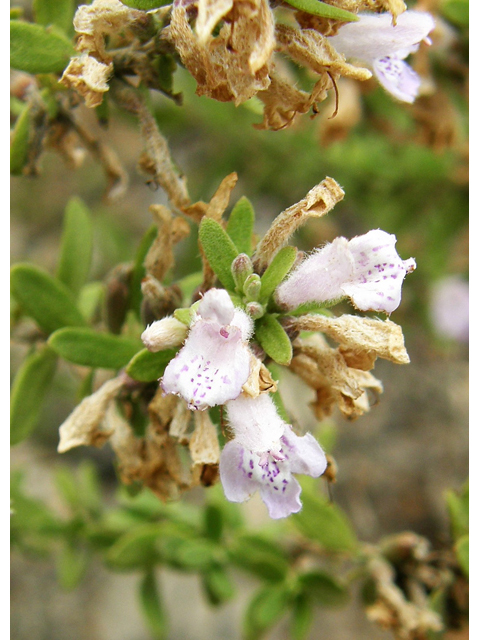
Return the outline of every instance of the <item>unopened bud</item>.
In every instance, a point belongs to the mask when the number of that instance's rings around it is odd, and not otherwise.
[[[265,313],[265,309],[259,302],[254,301],[247,303],[246,308],[247,313],[255,320],[261,318]]]
[[[246,301],[257,301],[259,297],[261,288],[261,280],[259,275],[255,274],[250,274],[246,279],[244,283],[243,289],[245,294]]]
[[[242,253],[237,256],[232,263],[231,268],[233,277],[236,285],[236,289],[240,292],[244,292],[244,285],[245,281],[253,272],[253,266],[251,261],[247,254]]]
[[[161,350],[178,346],[183,342],[187,334],[188,329],[186,325],[172,317],[167,317],[160,320],[153,322],[142,334],[141,338],[147,349],[152,352],[157,352]]]

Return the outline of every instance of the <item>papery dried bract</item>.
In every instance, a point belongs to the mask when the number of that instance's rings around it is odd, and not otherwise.
[[[99,61],[93,57],[84,54],[80,56],[73,57],[62,75],[60,82],[66,86],[75,89],[85,100],[86,107],[93,108],[98,106],[103,102],[104,93],[109,90],[108,82],[113,72],[113,66],[111,63],[107,64]]]

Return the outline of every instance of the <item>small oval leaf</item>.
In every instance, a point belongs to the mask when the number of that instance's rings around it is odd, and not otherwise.
[[[277,363],[283,365],[288,365],[292,358],[292,347],[290,339],[281,325],[274,315],[268,313],[256,323],[255,336],[259,343],[269,357],[270,356]]]
[[[139,593],[141,608],[145,617],[148,627],[152,635],[155,640],[163,640],[167,638],[168,625],[166,614],[163,607],[157,582],[154,571],[148,570],[142,579],[140,585]]]
[[[261,277],[261,285],[260,300],[267,300],[273,293],[276,288],[284,279],[291,269],[295,261],[297,254],[297,249],[292,246],[286,246],[277,253]]]
[[[244,621],[244,630],[246,640],[258,640],[265,632],[276,624],[285,614],[292,598],[292,595],[288,587],[284,582],[279,584],[269,585],[258,590],[248,605]]]
[[[208,218],[203,218],[199,230],[199,239],[209,263],[223,285],[227,289],[234,291],[235,285],[231,270],[232,263],[239,253],[232,240],[219,223],[212,219]]]
[[[319,1],[320,0],[285,0],[288,4],[298,10],[321,17],[348,22],[357,21],[358,17],[354,14],[347,11]]]
[[[13,175],[21,175],[23,168],[27,162],[31,120],[31,107],[25,106],[17,119],[12,133],[10,149],[10,173]]]
[[[19,443],[31,434],[37,423],[41,406],[56,369],[56,355],[50,348],[46,347],[41,350],[29,355],[22,364],[14,380],[11,393],[10,415],[11,431],[10,439],[12,445]]]
[[[167,365],[176,354],[177,350],[173,349],[169,349],[153,353],[147,349],[143,349],[136,354],[127,365],[126,372],[129,376],[141,382],[149,382],[157,380],[162,376]]]
[[[57,331],[50,336],[48,343],[55,352],[65,359],[73,363],[91,367],[117,370],[125,366],[139,349],[141,345],[140,341],[116,335],[97,332],[89,328],[74,328],[66,327]]]
[[[106,557],[106,561],[108,566],[113,569],[126,571],[133,570],[143,567],[147,568],[153,566],[159,559],[159,555],[156,549],[156,541],[162,534],[162,529],[157,523],[146,523],[133,528],[119,538],[108,551]]]
[[[27,315],[31,316],[45,332],[50,333],[62,327],[69,326],[84,326],[86,322],[76,305],[72,294],[64,284],[40,268],[27,264],[16,264],[11,271],[11,290],[13,295]]]
[[[226,231],[235,245],[239,253],[244,253],[250,256],[252,252],[252,240],[255,218],[255,213],[251,203],[244,195],[235,205],[230,214],[226,227]]]
[[[318,604],[326,606],[343,606],[348,600],[349,596],[348,592],[344,586],[330,575],[322,571],[312,571],[299,575],[298,580],[299,586],[304,593],[311,598]]]
[[[61,73],[67,65],[70,59],[75,53],[72,43],[66,36],[51,28],[46,28],[42,26],[13,19],[10,24],[10,64],[12,68],[34,74],[41,73]]]
[[[69,200],[66,206],[59,260],[57,271],[57,276],[74,294],[78,294],[81,288],[86,282],[90,267],[93,245],[92,223],[90,211],[80,198],[74,197]]]

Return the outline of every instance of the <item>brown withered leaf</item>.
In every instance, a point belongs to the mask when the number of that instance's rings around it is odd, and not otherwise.
[[[189,449],[193,464],[194,465],[215,464],[219,464],[220,450],[218,439],[217,430],[210,418],[208,411],[197,411],[193,414],[195,427],[189,442]]]
[[[259,91],[267,88],[270,82],[268,65],[275,46],[273,14],[266,0],[234,0],[233,6],[217,36],[202,43],[190,26],[185,7],[178,5],[173,6],[170,25],[164,29],[162,36],[175,46],[183,63],[197,82],[197,95],[205,95],[223,102],[233,102],[238,105],[252,97]]]
[[[382,320],[346,314],[336,318],[329,317],[318,314],[299,316],[292,321],[292,326],[299,331],[320,331],[326,334],[341,345],[341,349],[344,354],[348,352],[351,363],[356,356],[358,363],[363,361],[367,362],[373,358],[373,363],[376,357],[386,359],[398,364],[406,364],[410,362],[408,355],[405,348],[403,335],[401,327],[389,320]],[[356,368],[365,369],[364,365]],[[366,369],[372,368],[373,364]]]
[[[195,29],[200,43],[205,44],[211,36],[212,32],[220,20],[229,13],[233,6],[235,0],[198,0],[197,8],[198,12],[195,24]]]
[[[114,430],[105,424],[105,418],[107,410],[123,387],[124,381],[123,377],[116,377],[106,382],[93,394],[83,399],[59,428],[60,440],[57,452],[62,453],[81,445],[101,447],[112,434]]]
[[[169,429],[169,434],[173,437],[177,439],[180,444],[185,445],[189,443],[189,436],[188,434],[192,417],[192,413],[188,408],[186,403],[182,398],[177,398],[177,405],[173,413],[173,414]]]
[[[242,388],[242,392],[248,396],[254,398],[265,392],[274,393],[277,391],[277,382],[272,377],[269,370],[267,368],[261,361],[252,354],[251,353],[250,364],[250,373],[246,382]]]
[[[274,256],[286,243],[292,234],[311,217],[321,217],[329,212],[344,196],[344,191],[333,178],[326,177],[321,183],[312,188],[302,200],[288,208],[277,216],[267,232],[257,246],[253,260],[256,273],[262,274]]]
[[[327,38],[313,29],[304,29],[300,30],[284,24],[277,24],[275,31],[277,48],[286,53],[297,63],[310,69],[319,75],[323,75],[327,73],[339,75],[362,81],[370,79],[373,75],[368,69],[352,65],[346,62],[344,56],[338,54]]]
[[[98,106],[103,102],[104,93],[109,90],[108,81],[113,72],[113,66],[111,63],[107,64],[99,61],[92,56],[83,53],[81,56],[76,56],[71,59],[60,80],[61,83],[68,88],[73,88],[84,98],[86,107],[93,108]]]
[[[167,273],[174,266],[174,257],[173,250],[174,244],[187,237],[190,232],[190,228],[187,222],[183,219],[179,217],[174,217],[169,209],[162,205],[151,205],[149,209],[158,228],[157,235],[150,248],[146,256],[144,264],[147,273],[161,282]]]

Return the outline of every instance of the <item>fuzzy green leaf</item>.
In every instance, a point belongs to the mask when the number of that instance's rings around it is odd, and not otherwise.
[[[42,403],[46,395],[47,390],[53,378],[56,367],[56,355],[50,348],[46,347],[26,357],[16,375],[12,388],[10,410],[10,426],[11,432],[10,439],[12,445],[20,442],[30,435],[37,423]]]
[[[122,4],[128,7],[135,9],[147,11],[161,7],[171,3],[171,0],[121,0]]]
[[[67,287],[60,281],[38,267],[27,264],[16,264],[11,271],[11,290],[13,295],[26,314],[32,317],[45,332],[50,333],[62,327],[69,326],[84,326],[86,322],[76,305],[73,296]]]
[[[327,573],[320,571],[312,571],[300,575],[298,578],[298,583],[302,591],[318,604],[325,606],[343,606],[348,600],[349,596],[348,592],[344,586]]]
[[[73,29],[73,17],[75,9],[75,3],[71,0],[34,0],[33,7],[36,23],[40,24],[44,26],[55,25],[61,29],[66,33]]]
[[[140,584],[139,595],[142,612],[143,612],[150,632],[155,640],[164,640],[167,636],[168,627],[166,614],[162,605],[160,594],[154,571],[148,570],[142,579]]]
[[[297,248],[290,246],[286,246],[277,253],[261,277],[261,286],[260,299],[261,301],[266,300],[272,295],[276,288],[284,279],[291,269],[295,261],[297,254]]]
[[[284,583],[269,585],[258,590],[248,606],[244,620],[244,634],[246,640],[257,640],[280,620],[286,612],[292,596],[288,586]]]
[[[124,571],[135,570],[139,568],[148,568],[159,561],[159,555],[156,549],[156,541],[162,534],[162,527],[155,523],[145,523],[132,528],[118,539],[107,552],[106,559],[107,565],[114,570],[122,570]]]
[[[231,266],[233,261],[239,253],[232,240],[219,223],[212,219],[207,218],[203,218],[199,230],[199,239],[209,263],[223,285],[227,289],[234,291],[235,285],[231,270]]]
[[[57,331],[50,336],[48,343],[55,352],[65,359],[73,363],[85,366],[108,369],[119,369],[126,365],[141,347],[140,341],[120,336],[97,332],[89,328],[73,328],[67,327]]]
[[[308,538],[330,551],[339,552],[354,552],[357,546],[357,540],[349,522],[341,510],[334,504],[311,494],[305,490],[301,493],[303,506],[300,512],[291,516],[291,522]]]
[[[256,323],[255,336],[261,346],[265,351],[267,355],[271,357],[277,363],[283,365],[288,365],[292,357],[292,346],[289,338],[279,321],[272,314],[267,314]]]
[[[31,108],[28,106],[24,106],[16,121],[12,134],[10,148],[10,173],[13,175],[21,175],[23,168],[27,162],[29,143],[31,120]]]
[[[321,17],[348,22],[357,21],[358,17],[354,14],[344,10],[325,3],[318,0],[285,0],[288,4],[298,10]]]
[[[222,565],[214,565],[202,574],[202,585],[209,601],[213,605],[220,605],[232,598],[235,594],[235,589],[227,571]]]
[[[284,580],[287,574],[289,566],[288,560],[283,551],[274,541],[258,535],[250,534],[239,536],[229,550],[229,554],[233,562],[241,568],[259,577],[263,580],[274,582],[278,582]]]
[[[130,377],[142,382],[150,382],[158,379],[162,376],[167,365],[173,357],[175,357],[177,351],[174,349],[168,349],[154,353],[151,352],[147,349],[143,349],[136,354],[127,365],[126,372]]]
[[[61,73],[67,65],[71,57],[76,54],[72,43],[66,36],[51,28],[46,28],[42,26],[13,19],[10,24],[10,63],[12,68],[34,74],[45,73]]]
[[[66,205],[59,261],[57,271],[57,276],[76,296],[87,280],[92,256],[93,244],[92,224],[90,211],[80,198],[73,196]]]
[[[238,200],[230,214],[226,227],[226,230],[236,247],[239,253],[244,253],[250,256],[252,252],[252,240],[255,218],[255,213],[251,202],[244,196]]]

